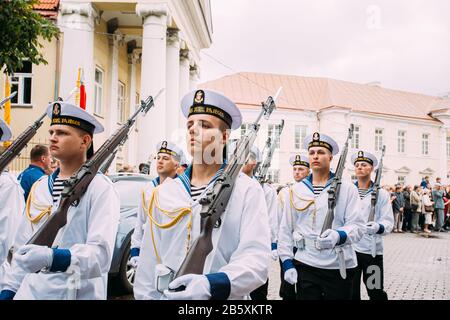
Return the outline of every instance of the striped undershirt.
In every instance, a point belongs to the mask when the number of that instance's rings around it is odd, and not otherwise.
[[[360,197],[360,199],[362,199],[369,193],[369,189],[366,189],[358,188],[358,192]]]
[[[63,190],[64,188],[63,182],[68,179],[56,178],[55,182],[54,180],[52,195],[54,205],[59,199]]]
[[[206,189],[207,185],[202,186],[198,187],[194,186],[191,183],[191,197],[194,202],[197,201],[200,196],[204,191]]]
[[[320,193],[324,190],[324,186],[313,185],[314,195],[316,196],[320,195]]]

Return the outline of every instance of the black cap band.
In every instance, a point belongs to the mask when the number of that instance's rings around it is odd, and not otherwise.
[[[190,107],[188,116],[196,114],[205,114],[214,116],[222,120],[231,128],[232,121],[232,117],[226,112],[222,109],[215,106],[202,104],[194,104],[194,105]]]
[[[373,166],[373,160],[369,159],[371,158],[363,157],[359,157],[355,159],[354,164],[356,164],[356,162],[366,162]]]
[[[57,116],[53,115],[51,121],[51,125],[65,125],[70,126],[81,129],[87,132],[92,135],[94,134],[95,126],[89,122],[79,118],[63,115],[65,116]]]
[[[167,148],[160,148],[158,152],[158,154],[160,153],[164,153],[174,156],[178,155],[176,153],[176,152],[173,151]]]
[[[1,139],[3,135],[3,131],[0,127],[0,139]]]
[[[294,161],[293,164],[293,166],[298,166],[296,165],[308,167],[309,168],[310,166],[308,162],[302,161]]]
[[[328,149],[331,153],[333,149],[331,145],[326,142],[322,141],[313,141],[309,143],[308,149],[312,147],[323,147],[327,149]]]

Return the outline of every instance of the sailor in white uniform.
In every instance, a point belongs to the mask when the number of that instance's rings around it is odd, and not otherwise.
[[[156,146],[156,151],[157,155],[156,160],[156,169],[158,176],[149,183],[144,186],[140,199],[135,227],[131,239],[131,251],[130,249],[131,257],[129,263],[129,265],[136,269],[138,263],[142,238],[145,224],[147,217],[148,205],[153,192],[154,188],[163,183],[168,177],[174,179],[177,177],[177,170],[179,169],[181,160],[184,156],[182,150],[173,143],[169,141],[161,141]]]
[[[34,233],[59,206],[64,181],[73,175],[93,153],[93,135],[103,131],[103,127],[91,114],[76,106],[62,102],[54,102],[48,106],[47,114],[51,120],[49,131],[50,151],[53,157],[60,161],[60,168],[50,176],[44,176],[33,185],[26,205],[25,214],[20,222],[14,246],[18,250],[14,253],[11,266],[4,278],[3,290],[0,296],[4,299],[53,299],[57,300],[70,298],[83,299],[107,299],[107,279],[112,257],[119,220],[120,208],[118,195],[109,179],[100,173],[95,176],[77,205],[69,207],[67,223],[58,233],[52,247],[33,245],[24,245]]]
[[[294,182],[294,184],[299,182],[308,176],[310,172],[309,158],[302,154],[298,153],[290,156],[289,162],[292,167],[292,171]],[[284,280],[284,272],[282,266],[282,262],[279,258],[280,268],[280,288],[279,293],[280,297],[284,300],[296,300],[296,292],[295,285],[293,285]],[[288,185],[279,191],[278,198],[278,210],[277,231],[278,235],[279,228],[281,221],[285,201],[289,201],[289,188],[292,187]],[[294,248],[294,255],[296,251],[296,248]]]
[[[283,263],[284,279],[291,284],[297,283],[297,299],[352,299],[352,282],[355,268],[357,264],[356,254],[351,245],[362,238],[363,220],[359,212],[360,208],[360,202],[357,189],[351,182],[342,181],[340,193],[336,203],[332,228],[321,232],[328,209],[328,190],[335,174],[330,171],[330,163],[339,150],[337,143],[329,136],[317,132],[305,138],[305,149],[308,149],[309,161],[312,172],[309,176],[290,188],[288,200],[285,204],[279,234],[279,245],[278,252]],[[294,247],[298,249],[294,255]]]
[[[362,150],[352,155],[351,160],[355,167],[355,174],[357,178],[356,184],[361,200],[361,206],[360,213],[365,222],[364,234],[361,240],[353,244],[357,256],[358,264],[355,275],[353,293],[353,300],[360,300],[361,274],[370,300],[388,300],[387,294],[384,290],[383,251],[383,242],[382,237],[388,234],[392,231],[394,220],[393,210],[390,201],[390,194],[383,189],[379,189],[378,196],[375,207],[375,214],[374,221],[369,221],[369,215],[372,207],[371,201],[374,184],[371,180],[371,175],[378,164],[376,156],[368,152]]]
[[[188,151],[193,157],[191,166],[176,179],[167,178],[166,182],[156,188],[148,206],[149,218],[144,232],[134,286],[135,299],[173,299],[177,300],[236,299],[248,298],[251,292],[265,283],[267,279],[270,256],[270,233],[267,210],[263,191],[258,182],[243,173],[239,174],[225,212],[214,229],[212,235],[213,249],[206,258],[203,274],[188,274],[170,281],[178,270],[194,240],[198,237],[200,230],[200,212],[202,205],[198,202],[214,183],[225,167],[224,158],[226,153],[223,149],[229,139],[229,131],[240,128],[242,120],[241,112],[232,101],[220,93],[209,90],[196,90],[186,95],[182,100],[182,111],[187,119],[188,141]],[[182,291],[171,291],[181,286],[186,288]]]
[[[9,266],[7,259],[8,253],[12,246],[17,227],[18,222],[23,213],[23,210],[25,205],[24,200],[23,191],[18,181],[7,169],[0,173],[0,291],[2,288],[3,278],[4,274]],[[0,118],[0,142],[11,140],[12,133],[7,124]]]
[[[277,233],[278,229],[277,216],[277,195],[276,191],[272,186],[265,182],[261,184],[264,193],[267,207],[267,211],[269,215],[269,220],[271,236],[271,255],[273,260],[278,260],[277,249]],[[249,158],[243,167],[241,171],[251,178],[254,178],[255,170],[262,161],[262,154],[256,146],[252,146],[250,151]],[[253,291],[250,295],[252,300],[267,300],[268,290],[268,279],[265,284]],[[237,143],[236,141],[230,149],[235,149]]]

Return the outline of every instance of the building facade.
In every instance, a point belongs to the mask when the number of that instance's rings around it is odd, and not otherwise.
[[[87,99],[86,109],[93,114],[105,127],[105,132],[95,137],[95,148],[99,147],[136,109],[142,100],[163,90],[146,117],[140,118],[128,141],[120,150],[111,169],[112,173],[123,164],[137,165],[148,160],[154,152],[157,142],[171,137],[183,124],[179,103],[182,96],[197,85],[199,77],[200,50],[210,47],[212,40],[212,20],[209,0],[151,0],[131,1],[103,0],[91,1],[43,0],[35,9],[44,16],[53,20],[60,30],[60,37],[50,42],[44,42],[43,53],[49,64],[36,66],[25,62],[23,70],[18,70],[10,79],[13,91],[18,91],[18,96],[12,101],[11,126],[15,137],[43,113],[49,103],[60,97],[68,101],[74,102],[73,90],[76,84],[78,69],[83,68]],[[49,121],[47,119],[33,141],[46,142]],[[0,91],[5,92],[5,74],[0,76]],[[20,171],[25,164],[16,164],[12,170]]]
[[[450,172],[450,99],[382,88],[376,84],[359,84],[331,79],[255,73],[238,73],[199,85],[199,87],[213,89],[223,92],[237,103],[243,113],[244,123],[241,131],[233,135],[238,138],[245,130],[246,124],[252,122],[259,113],[261,103],[270,95],[274,95],[280,86],[284,88],[277,102],[278,108],[267,122],[262,124],[261,133],[256,142],[261,151],[268,136],[276,130],[276,126],[284,119],[285,125],[269,171],[271,179],[277,183],[286,183],[292,180],[289,157],[296,152],[307,153],[303,148],[303,140],[307,134],[317,131],[330,135],[343,147],[351,122],[355,127],[354,135],[351,142],[344,177],[346,179],[354,178],[354,167],[349,161],[351,155],[359,150],[365,150],[380,156],[382,146],[386,145],[382,184],[392,185],[399,182],[407,185],[419,184],[423,176],[430,175],[432,183],[439,176],[447,183]],[[340,154],[333,158],[332,166],[336,167]]]

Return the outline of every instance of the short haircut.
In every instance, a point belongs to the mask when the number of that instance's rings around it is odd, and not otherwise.
[[[46,156],[49,154],[49,150],[47,146],[38,144],[31,149],[30,154],[30,160],[34,162],[39,161],[42,156]]]

